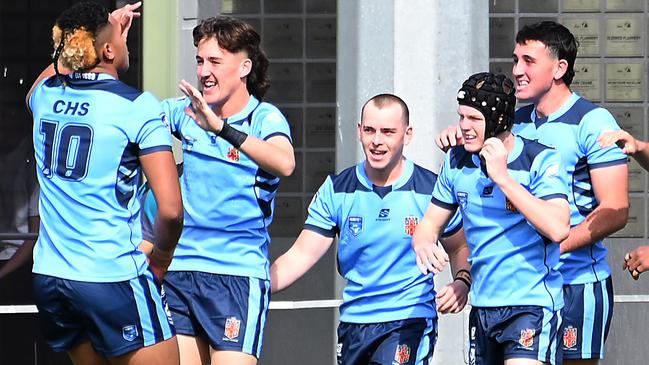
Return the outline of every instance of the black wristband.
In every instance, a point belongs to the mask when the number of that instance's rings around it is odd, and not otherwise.
[[[471,284],[466,278],[462,277],[457,277],[453,280],[456,281],[462,281],[467,287],[469,289],[471,288]]]
[[[456,272],[456,276],[457,278],[458,274],[462,273],[466,273],[467,274],[469,278],[471,278],[471,274],[470,271],[469,271],[465,269],[460,269]]]
[[[222,130],[218,133],[218,137],[219,136],[227,141],[231,144],[236,148],[239,149],[240,147],[246,139],[248,135],[246,133],[239,131],[231,126],[226,122],[224,120]]]

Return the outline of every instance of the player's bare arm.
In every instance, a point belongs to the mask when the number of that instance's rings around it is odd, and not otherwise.
[[[438,291],[436,297],[437,309],[441,314],[454,313],[458,313],[462,311],[467,303],[471,282],[470,265],[468,261],[469,251],[463,229],[460,229],[452,235],[439,240],[449,256],[451,272],[454,279],[451,283],[443,287]]]
[[[569,252],[592,244],[601,240],[624,227],[628,218],[628,182],[627,178],[628,170],[626,163],[612,166],[597,168],[590,170],[591,180],[595,196],[599,204],[597,208],[590,213],[582,223],[571,228],[568,238],[561,242],[561,252]]]
[[[309,269],[315,265],[331,246],[333,242],[333,237],[328,237],[307,229],[303,229],[297,239],[288,251],[275,260],[270,269],[271,285],[271,293],[277,292],[283,290],[291,285],[306,273]]]
[[[437,243],[442,231],[452,216],[452,211],[440,207],[434,204],[430,203],[424,216],[414,232],[412,240],[412,246],[417,258],[417,265],[421,272],[425,275],[429,273],[437,274],[442,271],[449,261],[448,255]]]

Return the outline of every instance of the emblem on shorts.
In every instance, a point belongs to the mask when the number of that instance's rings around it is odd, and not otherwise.
[[[418,225],[418,218],[416,217],[411,216],[409,217],[405,217],[404,222],[404,230],[407,235],[411,236],[413,235],[417,225]]]
[[[459,205],[462,210],[466,209],[467,204],[468,200],[468,193],[464,192],[457,192],[457,196],[456,197]]]
[[[136,325],[129,325],[122,328],[122,335],[125,340],[131,342],[135,340],[138,336],[138,332],[137,327]]]
[[[519,340],[519,344],[525,348],[530,348],[532,347],[534,342],[535,330],[533,329],[526,329],[521,331],[521,334]]]
[[[355,237],[356,237],[362,232],[363,224],[363,217],[351,216],[348,219],[348,229],[351,234]]]
[[[236,148],[230,147],[229,147],[227,155],[227,158],[231,160],[231,161],[235,161],[235,162],[240,160],[240,152]]]
[[[341,343],[337,343],[336,348],[336,356],[338,357],[342,357],[342,352],[343,344]]]
[[[399,364],[403,364],[408,362],[409,361],[410,353],[410,349],[408,345],[406,344],[401,344],[403,345],[398,345],[395,352],[394,361]]]
[[[236,338],[239,336],[239,333],[241,321],[235,317],[231,317],[226,319],[224,331],[224,335],[227,340],[233,341],[237,342]]]
[[[570,326],[566,327],[568,328],[564,328],[563,339],[563,341],[564,349],[568,349],[568,350],[572,349],[576,346],[577,342],[577,328]]]

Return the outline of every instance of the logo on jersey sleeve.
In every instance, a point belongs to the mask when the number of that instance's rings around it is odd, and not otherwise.
[[[235,162],[240,160],[240,154],[239,150],[233,147],[229,147],[226,157],[232,161],[236,161]]]
[[[410,217],[405,217],[404,222],[404,231],[407,235],[411,236],[413,235],[417,225],[418,225],[418,218],[413,216],[408,216]]]
[[[225,338],[223,339],[229,341],[238,342],[238,338],[240,329],[241,321],[235,317],[231,317],[226,319],[224,330],[224,334]]]
[[[394,361],[399,364],[403,364],[408,362],[409,361],[410,353],[410,347],[406,344],[400,344],[402,345],[398,345],[395,352]]]
[[[350,216],[348,219],[348,231],[355,237],[356,237],[362,232],[363,226],[363,219],[362,217],[354,216]]]
[[[137,327],[136,325],[129,325],[122,328],[122,335],[125,340],[131,342],[135,340],[138,336],[138,332]]]
[[[468,202],[468,193],[464,192],[457,192],[456,197],[458,203],[461,209],[464,210],[466,209]]]
[[[533,346],[535,333],[535,329],[524,329],[526,330],[522,330],[520,336],[519,340],[519,344],[525,348],[530,348]]]
[[[566,327],[568,328],[564,328],[563,339],[564,350],[576,350],[575,345],[576,347],[578,334],[577,328],[570,326]]]

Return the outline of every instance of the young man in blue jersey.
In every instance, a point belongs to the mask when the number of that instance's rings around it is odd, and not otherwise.
[[[511,129],[514,119],[514,84],[502,74],[478,73],[466,80],[458,93],[459,126],[464,140],[463,146],[452,147],[447,154],[429,206],[413,237],[413,244],[422,272],[429,272],[437,263],[436,242],[444,226],[458,206],[462,216],[466,237],[471,254],[469,258],[473,280],[471,291],[472,308],[469,321],[470,364],[482,365],[561,364],[561,350],[559,329],[563,304],[562,279],[557,267],[559,260],[559,243],[567,237],[569,229],[569,210],[565,177],[560,156],[553,148],[513,135]]]
[[[602,148],[596,140],[602,132],[620,129],[610,112],[571,92],[570,85],[574,75],[574,64],[577,52],[577,45],[574,37],[567,28],[551,20],[523,27],[517,34],[513,58],[513,73],[516,84],[516,98],[532,104],[517,110],[513,131],[519,135],[555,147],[561,156],[569,178],[569,200],[571,208],[571,228],[569,237],[561,242],[561,271],[565,284],[565,301],[563,337],[564,341],[564,363],[570,365],[596,364],[605,354],[604,344],[609,330],[613,307],[613,297],[611,272],[606,260],[607,250],[601,240],[624,227],[628,218],[628,187],[626,157],[617,146]],[[438,146],[445,148],[460,142],[455,133],[448,130],[437,138]]]
[[[34,252],[34,295],[45,338],[54,351],[67,351],[74,365],[107,364],[179,364],[178,345],[164,303],[160,286],[182,228],[182,201],[171,146],[171,138],[163,122],[160,104],[153,96],[121,83],[117,74],[128,69],[127,33],[140,3],[125,6],[111,13],[97,3],[79,3],[64,11],[57,20],[53,29],[54,56],[52,65],[45,70],[33,85],[27,97],[27,103],[33,114],[34,126],[33,136],[38,178],[41,187],[40,202],[41,223],[40,234]],[[142,169],[146,175],[159,207],[154,228],[154,246],[147,258],[138,248],[141,241],[140,206],[136,193]]]
[[[634,158],[645,170],[649,171],[649,144],[645,141],[636,139],[625,130],[604,132],[599,139],[600,145],[605,148],[617,144],[625,154]],[[649,246],[639,246],[638,248],[626,253],[624,258],[623,269],[628,270],[633,279],[638,280],[641,273],[649,270]]]
[[[416,258],[411,249],[411,237],[428,204],[436,178],[435,174],[404,158],[403,149],[411,140],[413,133],[406,104],[399,97],[389,94],[380,94],[367,101],[362,109],[358,132],[365,156],[365,161],[327,178],[311,202],[304,228],[292,247],[275,261],[271,268],[272,291],[279,291],[289,286],[310,269],[332,245],[335,236],[339,234],[338,249],[339,272],[347,280],[340,309],[337,352],[338,364],[427,364],[432,357],[437,335],[437,310],[442,313],[456,313],[461,311],[466,303],[468,291],[471,281],[467,259],[468,252],[459,220],[450,223],[442,242],[450,256],[451,267],[456,280],[435,294],[433,276],[421,274],[416,267]],[[435,272],[440,272],[449,260],[449,255],[436,245],[433,249],[438,260]]]
[[[270,292],[268,252],[270,241],[268,229],[273,217],[274,198],[281,178],[289,176],[294,171],[295,163],[288,122],[276,106],[261,101],[269,85],[267,73],[268,61],[260,47],[260,36],[252,27],[243,21],[228,17],[217,17],[204,20],[192,31],[196,48],[197,76],[202,93],[184,80],[179,87],[188,97],[163,101],[168,124],[173,134],[182,142],[184,166],[180,180],[185,210],[185,226],[165,281],[165,287],[174,324],[178,334],[182,364],[242,365],[255,364],[261,352]]]

